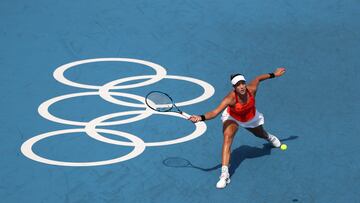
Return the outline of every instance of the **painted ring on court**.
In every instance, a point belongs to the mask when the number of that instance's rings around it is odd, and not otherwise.
[[[107,133],[127,138],[133,143],[134,148],[131,152],[126,155],[116,158],[108,160],[91,162],[70,162],[58,161],[45,158],[38,155],[34,153],[32,149],[33,145],[37,143],[37,142],[46,138],[58,135],[72,133],[85,132],[85,129],[68,129],[64,130],[54,131],[38,135],[29,139],[22,144],[21,148],[21,152],[27,157],[35,161],[51,165],[64,166],[98,166],[112,164],[117,163],[131,159],[136,157],[142,153],[145,149],[145,145],[142,139],[129,133],[114,130],[102,129],[96,129],[100,132]]]
[[[141,111],[129,111],[127,112],[119,112],[105,115],[92,120],[85,126],[85,130],[88,135],[93,138],[102,142],[118,145],[125,146],[133,146],[132,143],[120,141],[118,140],[114,140],[103,136],[97,132],[96,126],[100,124],[104,121],[110,119],[120,116],[128,115],[137,114],[141,113]],[[144,142],[145,146],[149,147],[152,146],[162,146],[182,143],[186,142],[201,136],[206,130],[207,128],[206,124],[203,122],[197,122],[196,124],[195,122],[196,129],[190,134],[183,137],[171,140],[156,142]],[[177,117],[182,117],[183,119],[183,115],[180,114],[175,112],[158,112],[154,111],[153,114],[168,115],[174,116]],[[190,121],[185,120],[188,122]]]
[[[149,80],[134,84],[125,85],[113,87],[113,89],[125,89],[138,87],[147,85],[155,83],[159,81],[165,77],[167,73],[165,68],[159,65],[152,62],[137,59],[127,58],[96,58],[92,59],[89,59],[71,62],[63,65],[59,67],[54,71],[53,76],[56,80],[66,85],[80,88],[89,89],[99,89],[101,86],[90,85],[74,82],[68,79],[64,76],[64,72],[69,69],[79,65],[90,63],[99,62],[125,62],[136,63],[144,65],[152,68],[155,70],[156,74],[152,76]]]
[[[44,102],[38,107],[38,112],[41,116],[50,121],[67,125],[81,126],[85,126],[88,122],[82,122],[63,119],[55,116],[50,113],[49,110],[50,106],[57,102],[67,99],[77,97],[99,95],[99,92],[79,92],[81,93],[76,93],[68,94],[56,97],[55,97]],[[143,112],[137,116],[130,118],[122,120],[109,122],[105,122],[98,125],[102,126],[106,126],[117,125],[134,122],[148,117],[152,115],[153,111],[149,108],[147,108],[141,111]],[[144,101],[144,97],[128,93],[114,92],[109,93],[118,96],[127,97],[142,102]]]
[[[116,80],[110,82],[102,86],[99,90],[99,95],[105,100],[112,103],[119,105],[131,107],[146,108],[146,104],[142,103],[141,104],[137,103],[126,102],[113,97],[109,91],[109,90],[114,89],[115,86],[121,83],[130,81],[135,80],[146,79],[151,77],[153,77],[149,75],[146,75],[142,76],[135,76],[123,78]],[[208,99],[209,98],[213,95],[215,91],[213,87],[208,83],[204,81],[197,79],[189,77],[172,75],[167,75],[163,78],[168,79],[172,79],[188,81],[196,84],[202,87],[204,90],[203,94],[198,97],[197,98],[182,102],[176,102],[175,105],[179,107],[193,104],[201,102]]]

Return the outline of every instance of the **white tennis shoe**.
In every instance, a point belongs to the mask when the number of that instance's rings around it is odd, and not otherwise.
[[[226,185],[230,183],[230,177],[229,173],[221,173],[221,176],[219,178],[221,179],[217,182],[216,186],[218,189],[222,189],[226,187]]]
[[[269,134],[267,139],[274,147],[279,148],[281,146],[281,142],[280,141],[276,136]]]

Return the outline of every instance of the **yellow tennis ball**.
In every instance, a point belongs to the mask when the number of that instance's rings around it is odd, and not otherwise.
[[[280,147],[281,150],[285,151],[287,149],[287,145],[286,144],[282,144]]]

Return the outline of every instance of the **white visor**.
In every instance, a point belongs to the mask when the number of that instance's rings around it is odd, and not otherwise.
[[[238,83],[240,81],[246,81],[244,76],[242,75],[238,75],[234,77],[231,81],[232,85],[234,85]]]

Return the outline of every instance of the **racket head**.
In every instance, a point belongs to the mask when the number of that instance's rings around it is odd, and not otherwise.
[[[159,91],[151,91],[146,95],[145,100],[146,105],[152,109],[159,112],[168,112],[172,110],[175,105],[171,97],[167,94],[163,92]]]
[[[191,166],[191,162],[186,159],[179,157],[170,157],[166,159],[163,162],[164,165],[168,167],[173,167],[177,168],[182,167],[187,167]]]

